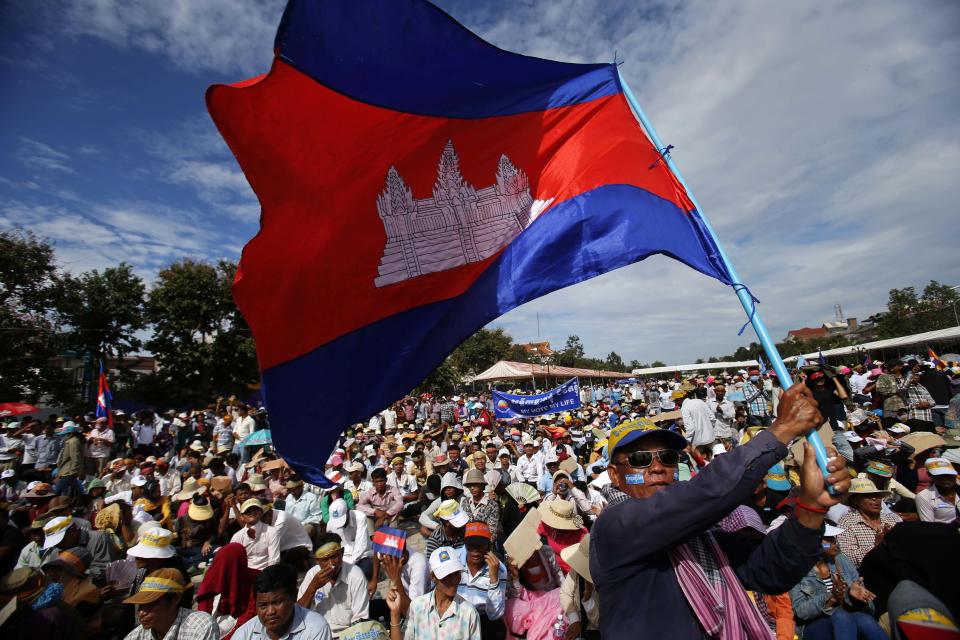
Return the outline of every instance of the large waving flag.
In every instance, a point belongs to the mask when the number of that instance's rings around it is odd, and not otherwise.
[[[97,400],[95,414],[96,418],[103,417],[107,418],[108,424],[113,426],[113,415],[111,410],[112,400],[112,394],[109,387],[102,361],[99,364],[99,378]]]
[[[436,7],[421,0],[292,0],[287,6],[275,43],[275,60],[268,74],[232,85],[215,85],[207,92],[208,109],[262,203],[261,231],[245,246],[233,293],[254,334],[276,449],[312,482],[324,483],[321,465],[342,429],[378,411],[416,386],[465,337],[505,312],[542,295],[660,253],[730,285],[732,279],[690,198],[634,118],[614,64],[568,64],[509,53],[486,43]]]

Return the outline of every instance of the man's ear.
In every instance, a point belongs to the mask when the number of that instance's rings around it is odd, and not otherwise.
[[[619,488],[620,486],[620,480],[618,467],[617,467],[611,462],[607,467],[607,472],[611,482],[612,486]]]

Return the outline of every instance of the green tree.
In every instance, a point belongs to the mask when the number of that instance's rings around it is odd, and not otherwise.
[[[960,305],[960,293],[954,288],[936,281],[930,281],[923,291],[920,302],[924,320],[921,331],[929,331],[957,326],[957,310]]]
[[[608,354],[608,355],[604,364],[605,368],[612,371],[626,371],[626,366],[620,355],[613,351]]]
[[[663,367],[667,365],[663,362],[658,360],[653,361],[650,366],[651,368],[658,367]]]
[[[477,374],[488,368],[498,361],[508,359],[513,351],[512,337],[501,328],[491,329],[482,328],[462,342],[451,355],[452,365],[461,377],[465,377]]]
[[[142,279],[134,273],[130,265],[122,263],[117,266],[83,273],[79,277],[65,276],[64,283],[66,291],[63,316],[68,327],[65,338],[69,346],[81,354],[89,352],[95,360],[111,357],[122,359],[142,346],[142,342],[135,334],[145,328],[144,303],[145,288]]]
[[[53,247],[30,232],[17,231],[0,233],[0,399],[7,401],[22,400],[34,403],[43,398],[68,405],[73,402],[73,388],[67,373],[53,362],[63,346],[59,326],[64,287],[60,273],[55,263]]]
[[[585,350],[580,338],[576,335],[569,335],[564,347],[554,356],[554,363],[559,365],[573,367],[582,366],[585,358]]]
[[[920,325],[919,310],[919,299],[913,286],[900,289],[890,289],[886,312],[881,313],[876,326],[877,337],[882,339],[918,333]]]
[[[241,393],[247,385],[257,380],[255,360],[249,330],[235,307],[229,292],[236,266],[223,261],[216,266],[184,259],[159,272],[156,284],[150,292],[146,305],[146,314],[153,327],[153,335],[146,345],[155,356],[160,366],[156,375],[172,402],[206,403],[215,392],[226,393]]]

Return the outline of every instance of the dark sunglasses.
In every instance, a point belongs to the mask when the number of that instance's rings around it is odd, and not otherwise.
[[[628,455],[626,464],[634,468],[646,468],[652,465],[654,454],[663,466],[677,466],[681,455],[678,451],[670,449],[662,449],[653,451],[637,451],[633,452]],[[621,467],[625,463],[616,463]]]

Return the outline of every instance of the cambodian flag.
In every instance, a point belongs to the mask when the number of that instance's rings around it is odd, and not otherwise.
[[[421,0],[290,0],[276,38],[274,63],[269,73],[237,84],[211,86],[206,97],[209,110],[263,206],[260,232],[244,248],[233,294],[254,334],[276,449],[311,482],[325,483],[321,467],[339,432],[408,393],[466,337],[505,312],[545,294],[660,253],[730,285],[731,279],[703,222],[686,193],[634,118],[614,64],[568,64],[509,53],[486,43],[436,7]]]
[[[112,398],[102,361],[99,364],[99,380],[96,409],[95,413],[96,417],[106,417],[109,425],[113,426],[113,415],[111,410]]]
[[[937,370],[942,370],[946,368],[945,364],[931,347],[928,347],[928,355],[930,359],[933,363]]]

